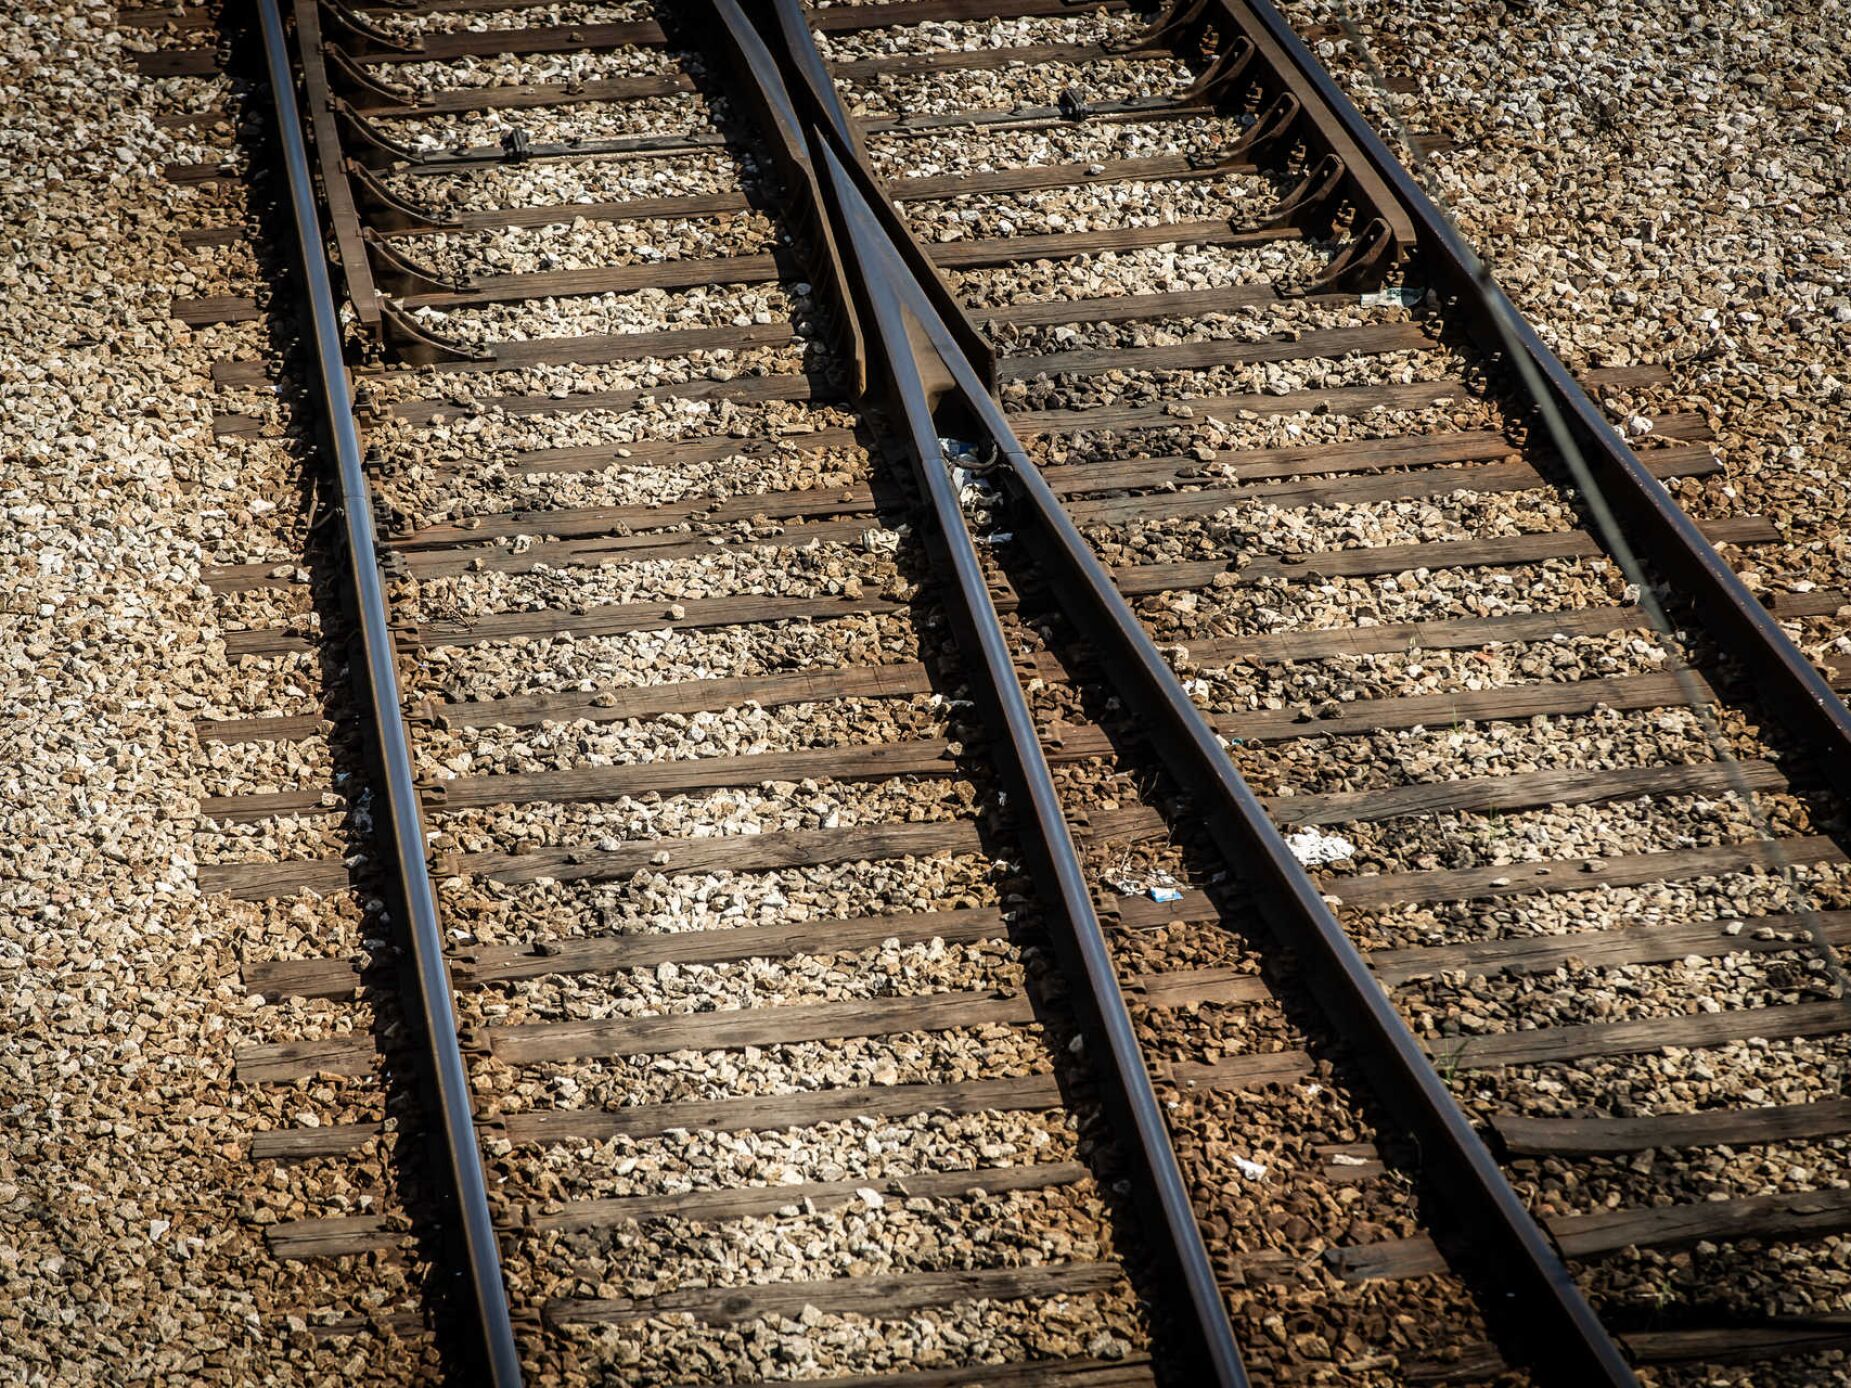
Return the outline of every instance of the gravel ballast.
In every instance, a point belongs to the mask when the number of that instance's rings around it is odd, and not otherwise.
[[[220,603],[201,578],[212,564],[294,559],[302,542],[301,463],[270,441],[213,436],[214,409],[261,407],[213,388],[213,361],[263,351],[258,325],[188,328],[172,317],[175,298],[257,290],[248,248],[185,250],[178,231],[237,224],[245,212],[239,184],[172,182],[162,167],[233,159],[230,127],[158,128],[156,117],[209,108],[233,96],[222,78],[138,78],[109,5],[41,3],[0,16],[8,114],[0,204],[10,231],[0,315],[4,328],[4,648],[13,702],[5,736],[4,847],[0,858],[0,966],[10,1017],[0,1089],[6,1136],[0,1147],[0,1380],[43,1384],[396,1381],[427,1372],[422,1349],[384,1337],[323,1343],[292,1313],[325,1307],[361,1316],[403,1307],[407,1269],[368,1259],[285,1265],[267,1250],[264,1227],[307,1214],[381,1209],[391,1196],[374,1161],[271,1181],[247,1155],[250,1136],[302,1114],[377,1118],[378,1095],[341,1083],[256,1092],[233,1078],[233,1049],[261,1034],[240,973],[241,955],[359,947],[361,907],[352,897],[232,905],[202,895],[195,870],[229,845],[201,818],[201,798],[244,788],[235,756],[213,757],[194,735],[196,717],[319,710],[316,681],[237,667],[222,638],[253,606]],[[304,1180],[327,1202],[306,1210]]]

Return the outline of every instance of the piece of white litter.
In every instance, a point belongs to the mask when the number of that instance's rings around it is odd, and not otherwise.
[[[1355,1167],[1368,1165],[1368,1160],[1351,1154],[1338,1152],[1332,1154],[1330,1160],[1332,1165]]]
[[[1107,884],[1120,894],[1126,896],[1145,895],[1155,902],[1166,903],[1180,900],[1183,894],[1172,876],[1166,872],[1158,871],[1143,875],[1122,874],[1105,878]]]
[[[1359,301],[1361,307],[1390,307],[1411,308],[1420,304],[1428,293],[1424,287],[1388,287],[1375,292],[1362,294]]]
[[[1235,1165],[1242,1175],[1251,1181],[1262,1182],[1267,1178],[1268,1167],[1264,1165],[1235,1155],[1233,1159]]]
[[[878,1210],[883,1208],[885,1202],[883,1196],[871,1188],[859,1188],[856,1193],[859,1199],[870,1209]]]
[[[961,507],[971,508],[988,504],[994,496],[994,491],[982,475],[954,465],[951,472]]]
[[[1320,866],[1354,857],[1355,845],[1341,836],[1324,834],[1314,829],[1306,829],[1287,838],[1287,845],[1301,864],[1307,866]]]

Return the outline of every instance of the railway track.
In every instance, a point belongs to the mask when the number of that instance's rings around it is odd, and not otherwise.
[[[1832,617],[1844,595],[1812,592],[1763,610],[1727,567],[1779,535],[1766,517],[1693,527],[1664,487],[1715,473],[1703,419],[1650,410],[1662,371],[1623,367],[1585,381],[1635,437],[1622,441],[1264,1],[1188,3],[1160,15],[1061,0],[546,6],[487,0],[265,4],[259,33],[192,11],[123,14],[184,43],[140,60],[177,76],[262,53],[279,101],[272,238],[304,248],[308,404],[338,462],[342,538],[313,561],[349,602],[375,793],[351,829],[383,828],[388,864],[327,851],[328,788],[311,775],[208,807],[223,825],[272,825],[261,857],[227,852],[207,884],[279,912],[306,894],[395,891],[406,968],[390,943],[250,961],[245,982],[276,1008],[237,1059],[253,1088],[303,1087],[345,1121],[280,1122],[252,1142],[266,1180],[372,1158],[387,1127],[413,1132],[447,1194],[305,1214],[271,1235],[277,1256],[402,1288],[291,1308],[321,1341],[403,1336],[500,1381],[1148,1382],[1815,1381],[1841,1366],[1845,1003],[1839,992],[1846,711],[1778,624]],[[254,612],[301,603],[310,562],[227,566],[211,586]],[[250,624],[237,653],[257,665],[317,656],[302,622]],[[326,735],[313,718],[214,725],[216,740],[281,746]],[[183,305],[198,323],[236,321],[246,303],[227,295]],[[263,364],[229,360],[220,381],[250,388]]]

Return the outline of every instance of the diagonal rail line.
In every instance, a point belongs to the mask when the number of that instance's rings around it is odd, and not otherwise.
[[[1438,206],[1393,154],[1267,0],[1238,0],[1265,24],[1360,151],[1412,217],[1421,244],[1421,265],[1449,307],[1461,313],[1483,341],[1502,350],[1567,461],[1584,469],[1578,478],[1597,512],[1597,524],[1609,546],[1650,559],[1687,597],[1698,620],[1754,674],[1757,692],[1824,756],[1822,769],[1840,792],[1851,796],[1851,712],[1670,494],[1656,481],[1555,354],[1520,313]]]
[[[1081,1000],[1094,1030],[1105,1038],[1109,1075],[1154,1196],[1168,1254],[1190,1305],[1198,1352],[1219,1385],[1240,1385],[1247,1382],[1214,1271],[1118,979],[1076,847],[987,585],[956,484],[946,466],[924,379],[913,358],[913,329],[929,309],[832,151],[823,150],[832,193],[840,202],[874,322],[888,382],[906,423],[909,459],[951,555],[962,611],[961,636],[979,652],[992,718],[1006,729],[1011,778],[1030,806],[1039,873],[1069,927],[1055,936],[1056,944],[1087,985]]]
[[[881,225],[819,128],[807,126],[808,170],[817,178],[829,215],[823,229],[850,278],[858,380],[887,396],[894,422],[900,424],[918,492],[927,500],[948,553],[953,583],[946,585],[954,630],[968,658],[997,742],[1009,791],[1027,806],[1020,819],[1037,884],[1066,927],[1051,932],[1092,1039],[1104,1042],[1100,1064],[1106,1097],[1143,1176],[1135,1194],[1150,1207],[1161,1233],[1150,1240],[1187,1306],[1176,1351],[1218,1388],[1244,1388],[1248,1381],[1223,1297],[1137,1036],[1084,871],[961,504],[958,487],[945,466],[931,399],[950,382],[943,368],[922,376],[920,346],[921,312],[943,328],[943,320],[916,278],[925,262],[916,247],[908,265],[901,241]],[[716,16],[750,72],[773,61],[769,49],[736,0],[711,0]],[[965,340],[977,347],[982,340],[968,328]],[[960,345],[957,359],[970,368]]]
[[[1632,532],[1657,558],[1670,546],[1672,566],[1701,596],[1701,616],[1759,677],[1772,670],[1772,698],[1824,755],[1827,774],[1841,793],[1851,789],[1851,716],[1827,680],[1789,640],[1765,607],[1699,535],[1696,552],[1684,553],[1692,523],[1682,510],[1637,477],[1639,461],[1525,320],[1457,229],[1455,219],[1409,177],[1424,203],[1421,220],[1441,240],[1439,262],[1450,276],[1467,281],[1480,299],[1482,316],[1515,366],[1518,382],[1584,497],[1602,542],[1638,594],[1638,603],[1675,657],[1673,672],[1718,761],[1732,771],[1736,798],[1776,855],[1776,867],[1798,909],[1798,914],[1842,1001],[1851,1006],[1851,976],[1797,867],[1780,853],[1780,840],[1706,698],[1698,674],[1675,654],[1683,643],[1653,587]],[[1388,86],[1373,51],[1363,38],[1345,0],[1337,0],[1343,26],[1385,97]],[[1401,122],[1391,97],[1385,106],[1418,170],[1436,187],[1421,140]],[[1387,155],[1385,144],[1370,157]]]

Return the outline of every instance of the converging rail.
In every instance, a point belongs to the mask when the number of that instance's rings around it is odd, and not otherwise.
[[[886,242],[869,201],[881,197],[865,167],[858,187],[842,161],[855,159],[856,133],[837,101],[795,0],[778,0],[780,25],[813,106],[812,137],[821,143],[862,300],[873,305],[886,353],[883,373],[913,422],[917,464],[942,493],[949,487],[927,398],[927,380],[940,383],[938,404],[946,418],[974,423],[988,451],[1001,460],[993,475],[1005,490],[1005,514],[1028,539],[1077,631],[1097,651],[1126,704],[1142,712],[1167,767],[1209,819],[1227,859],[1252,881],[1285,942],[1318,970],[1320,999],[1373,1067],[1461,1207],[1462,1222],[1475,1224],[1535,1324],[1534,1353],[1566,1381],[1632,1383],[1624,1354],[1599,1324],[1561,1261],[1446,1088],[1440,1076],[1264,809],[1230,762],[1220,742],[1030,457],[931,298]],[[1286,64],[1270,34],[1236,26],[1201,86],[1243,77],[1283,93],[1253,127],[1277,139],[1295,138],[1300,124],[1324,138],[1327,152],[1286,201],[1289,216],[1312,210],[1326,223],[1353,221],[1355,199],[1382,189],[1374,170],[1363,168],[1346,134],[1334,132],[1326,114],[1298,99],[1305,75]],[[1336,279],[1376,278],[1397,263],[1408,242],[1395,231],[1406,219],[1380,204],[1355,242],[1311,288],[1316,293]],[[1178,15],[1154,27],[1150,43],[1204,18],[1207,5],[1193,0]],[[938,514],[967,547],[972,543],[962,511],[948,492]],[[1020,690],[999,653],[999,703]],[[1062,844],[1076,881],[1083,873],[1070,844]],[[889,207],[886,226],[904,226]]]
[[[1613,1261],[1851,1233],[1851,1201],[1828,1187],[1723,1192],[1625,1163],[1645,1150],[1843,1142],[1851,1107],[1830,1095],[1608,1112],[1610,1094],[1655,1096],[1648,1060],[1675,1046],[1752,1066],[1851,1046],[1838,947],[1851,938],[1851,712],[1786,629],[1839,611],[1843,593],[1755,597],[1730,557],[1779,537],[1767,517],[1694,522],[1670,487],[1718,472],[1703,418],[1661,412],[1631,445],[1595,398],[1639,399],[1666,378],[1653,366],[1571,375],[1268,0],[1179,0],[1153,13],[1115,0],[699,0],[557,6],[532,0],[258,0],[321,433],[336,474],[350,599],[421,1079],[416,1089],[448,1189],[432,1225],[473,1326],[459,1359],[493,1382],[782,1377],[846,1385],[1248,1383],[1305,1368],[1367,1384],[1423,1380],[1635,1384],[1637,1366],[1829,1354],[1851,1347],[1851,1319],[1764,1311],[1756,1290],[1649,1306]],[[394,1069],[400,1037],[336,1036],[241,1048],[239,1077],[269,1084]],[[202,866],[202,885],[255,901],[347,889],[350,862],[286,858]],[[1579,981],[1745,959],[1729,998],[1592,1005]],[[280,1257],[337,1258],[404,1246],[391,1220],[345,1215],[271,1230]],[[359,961],[253,960],[245,983],[269,999],[353,997]],[[258,1160],[341,1159],[383,1129],[305,1124],[255,1141]],[[225,824],[320,812],[330,796],[314,785],[208,801]],[[314,648],[299,629],[257,626],[226,641],[239,659],[297,658]],[[210,572],[215,593],[265,595],[301,582],[273,565]],[[306,739],[308,720],[202,723],[207,741]],[[1591,1210],[1541,1162],[1581,1163],[1614,1198]],[[196,323],[235,321],[258,306],[201,299],[176,310]],[[216,57],[143,54],[148,73],[209,72]],[[1580,1083],[1577,1062],[1630,1077]]]

